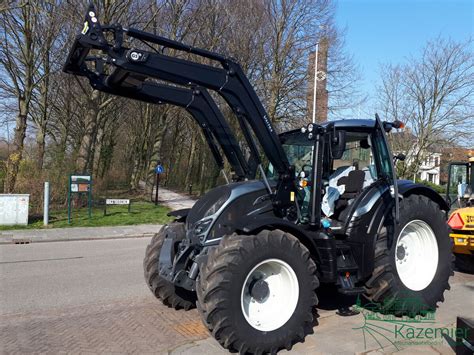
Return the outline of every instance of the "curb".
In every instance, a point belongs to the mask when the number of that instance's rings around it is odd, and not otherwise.
[[[0,233],[0,245],[17,244],[17,245],[22,244],[42,243],[51,242],[81,241],[101,240],[122,239],[132,239],[152,237],[156,233],[143,233],[141,234],[129,234],[121,235],[99,236],[72,237],[68,238],[47,237],[43,238],[37,237],[15,237],[11,234],[1,235]]]

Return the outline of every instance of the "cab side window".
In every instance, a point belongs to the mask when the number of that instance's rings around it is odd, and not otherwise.
[[[382,135],[379,131],[372,136],[372,138],[374,149],[375,165],[377,170],[377,174],[379,178],[385,178],[392,179],[393,175],[392,167],[391,162],[393,158],[390,156],[388,148],[386,145]]]

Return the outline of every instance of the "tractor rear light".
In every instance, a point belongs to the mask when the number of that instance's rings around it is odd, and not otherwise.
[[[462,218],[459,213],[454,213],[450,218],[448,222],[448,225],[453,229],[462,229],[464,226],[464,222]]]

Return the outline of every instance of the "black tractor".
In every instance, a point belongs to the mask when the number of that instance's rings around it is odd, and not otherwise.
[[[198,200],[192,209],[171,212],[175,220],[161,229],[150,241],[143,264],[146,282],[155,296],[168,306],[186,310],[197,306],[205,325],[224,348],[243,353],[273,353],[283,348],[289,349],[311,332],[314,322],[313,308],[318,304],[317,288],[322,283],[335,285],[340,293],[347,295],[361,295],[372,304],[379,304],[382,312],[395,310],[396,316],[423,313],[422,305],[433,309],[442,301],[452,270],[451,240],[446,222],[447,204],[435,191],[422,185],[397,179],[392,155],[387,140],[387,133],[402,126],[400,122],[383,122],[377,115],[375,120],[343,120],[314,124],[278,135],[262,104],[238,63],[224,56],[132,28],[124,28],[118,24],[101,26],[94,8],[89,7],[82,32],[76,38],[64,67],[65,72],[88,78],[93,88],[112,94],[152,103],[168,103],[186,108],[202,129],[218,166],[224,168],[222,153],[234,172],[226,184],[213,189]],[[244,151],[207,89],[213,90],[225,100],[235,115],[248,149]],[[193,60],[167,55],[166,48],[192,55]]]

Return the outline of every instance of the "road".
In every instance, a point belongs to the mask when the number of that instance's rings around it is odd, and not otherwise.
[[[0,246],[0,353],[28,353],[33,352],[56,353],[62,351],[77,353],[83,352],[96,353],[110,352],[129,353],[164,353],[176,346],[193,340],[202,339],[208,336],[196,312],[172,311],[155,299],[146,286],[141,265],[145,248],[150,238],[112,240],[77,241]]]
[[[188,312],[171,310],[156,300],[145,285],[142,270],[142,261],[145,248],[150,238],[57,242],[20,245],[0,245],[0,354],[49,353],[99,353],[218,354],[227,354],[207,332],[201,323],[196,309]],[[318,295],[320,302],[318,309],[318,324],[314,329],[314,334],[307,337],[305,343],[295,345],[292,354],[345,353],[363,352],[378,349],[379,345],[373,341],[365,344],[359,328],[365,322],[362,315],[345,318],[334,314],[341,302],[333,293],[320,289]],[[450,280],[452,288],[445,294],[446,300],[436,312],[436,326],[454,325],[457,315],[474,317],[474,275],[458,273]],[[448,354],[454,352],[445,344],[438,346],[417,347],[417,351]],[[384,348],[384,352],[391,353],[399,350]],[[416,349],[409,348],[407,354]]]

